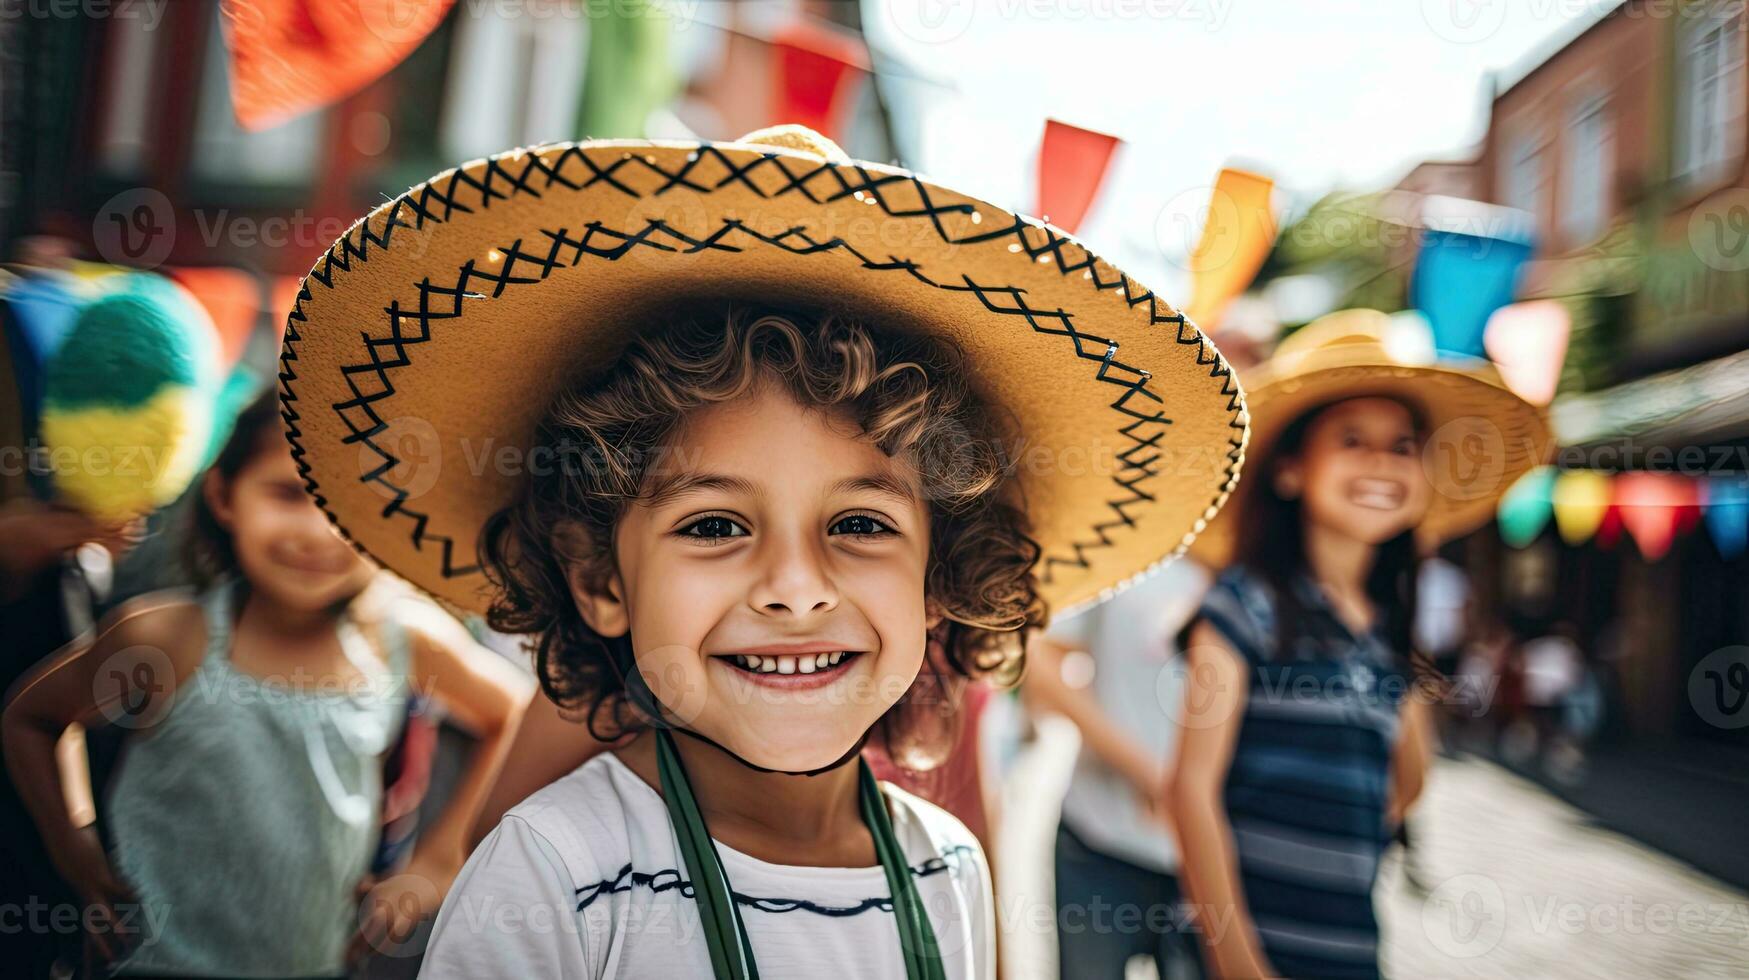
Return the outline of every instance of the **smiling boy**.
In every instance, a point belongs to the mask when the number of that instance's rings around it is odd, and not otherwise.
[[[586,716],[595,737],[635,736],[513,807],[460,874],[436,923],[423,973],[433,976],[993,977],[995,924],[988,869],[974,838],[945,811],[873,778],[859,752],[871,739],[913,765],[941,752],[967,680],[1019,676],[1023,636],[1055,606],[1086,604],[1178,552],[1232,490],[1246,433],[1241,398],[1218,354],[1172,309],[1056,231],[893,169],[850,161],[818,135],[789,126],[732,144],[602,142],[511,153],[439,177],[375,212],[313,271],[286,338],[286,416],[313,489],[348,535],[398,572],[529,641],[546,696]],[[561,453],[563,465],[512,475],[442,473],[424,495],[393,484],[395,430],[407,415],[448,441],[484,436]],[[1044,447],[1042,464],[1015,468],[1005,446]],[[389,333],[355,330],[373,310],[388,314]]]

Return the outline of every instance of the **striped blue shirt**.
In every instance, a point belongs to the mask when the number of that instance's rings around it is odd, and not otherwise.
[[[1410,680],[1377,632],[1355,635],[1337,616],[1322,591],[1305,575],[1293,580],[1300,611],[1291,656],[1278,657],[1274,590],[1257,574],[1237,564],[1223,572],[1204,600],[1201,614],[1250,665],[1249,692],[1225,787],[1225,803],[1234,838],[1245,899],[1270,964],[1284,977],[1378,978],[1378,930],[1371,894],[1381,854],[1391,838],[1386,823],[1391,758],[1399,726],[1398,710]]]

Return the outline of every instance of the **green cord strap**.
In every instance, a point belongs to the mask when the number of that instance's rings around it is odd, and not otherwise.
[[[699,809],[670,731],[657,729],[658,768],[664,797],[679,843],[682,859],[691,880],[716,980],[757,980],[758,974],[751,947],[725,871]],[[936,937],[893,827],[879,787],[865,761],[859,760],[859,798],[863,818],[870,831],[892,895],[892,903],[908,980],[945,980]]]
[[[893,828],[882,793],[866,761],[859,759],[862,810],[865,823],[871,831],[878,856],[890,887],[894,914],[899,927],[901,947],[909,980],[945,980],[936,937],[906,860]]]
[[[715,977],[719,980],[757,980],[758,974],[751,948],[730,885],[696,802],[671,734],[665,729],[659,729],[657,746],[658,768],[663,794],[680,847],[681,857],[690,876]]]

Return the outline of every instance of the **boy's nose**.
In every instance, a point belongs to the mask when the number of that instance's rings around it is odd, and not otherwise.
[[[832,610],[838,602],[838,593],[822,557],[813,545],[799,537],[786,540],[773,540],[768,543],[769,551],[762,574],[749,597],[750,604],[763,613],[799,615]]]

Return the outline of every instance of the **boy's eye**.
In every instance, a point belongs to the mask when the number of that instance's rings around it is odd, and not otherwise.
[[[840,519],[832,525],[830,532],[836,534],[865,535],[874,535],[892,532],[892,529],[879,520],[867,515],[850,515]]]
[[[692,523],[681,529],[679,533],[683,536],[708,539],[725,538],[748,535],[747,530],[730,518],[719,516],[708,516]]]
[[[1393,452],[1399,455],[1409,456],[1415,452],[1414,440],[1405,438],[1397,442],[1393,447]]]

